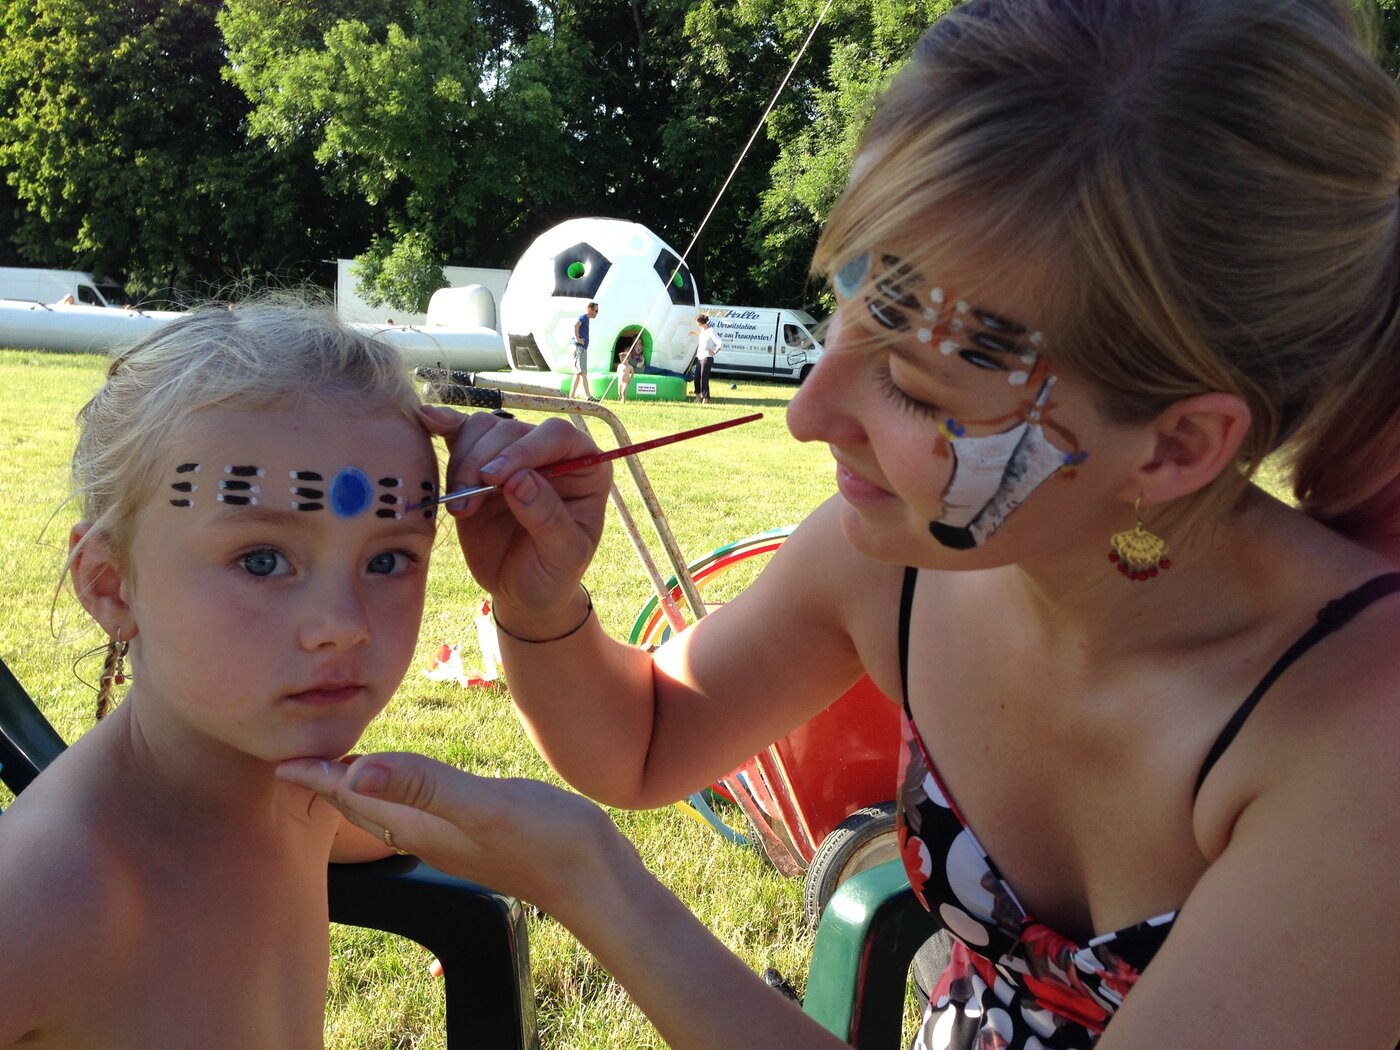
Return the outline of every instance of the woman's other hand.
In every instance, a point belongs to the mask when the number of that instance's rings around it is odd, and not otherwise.
[[[312,759],[286,760],[277,769],[278,778],[318,793],[343,813],[348,820],[390,846],[418,856],[436,868],[529,901],[562,918],[570,903],[569,887],[587,884],[579,875],[596,869],[608,846],[627,845],[604,811],[583,797],[535,780],[480,777],[413,753],[382,753],[360,756],[350,764]]]

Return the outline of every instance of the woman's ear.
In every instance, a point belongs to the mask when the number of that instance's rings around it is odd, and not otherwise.
[[[112,637],[119,629],[124,640],[131,640],[138,631],[128,600],[127,580],[106,537],[92,530],[90,522],[82,521],[73,526],[69,536],[70,559],[69,569],[77,598],[96,622]]]
[[[1234,464],[1240,447],[1251,423],[1251,413],[1243,399],[1234,394],[1211,392],[1180,399],[1164,410],[1153,422],[1155,442],[1149,459],[1134,471],[1133,491],[1125,494],[1130,499],[1144,494],[1149,505],[1165,503],[1203,489]]]

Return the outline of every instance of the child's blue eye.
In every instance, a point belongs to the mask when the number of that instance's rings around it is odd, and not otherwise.
[[[406,551],[386,551],[372,557],[367,566],[367,571],[373,574],[396,574],[406,571],[412,563],[418,560]]]
[[[284,574],[291,569],[284,556],[276,551],[268,549],[249,552],[240,557],[239,562],[243,569],[251,575],[258,577],[267,577]]]

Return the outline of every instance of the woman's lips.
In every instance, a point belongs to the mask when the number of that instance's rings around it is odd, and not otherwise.
[[[838,461],[836,472],[838,490],[844,499],[851,503],[867,503],[894,498],[893,494],[869,481]]]

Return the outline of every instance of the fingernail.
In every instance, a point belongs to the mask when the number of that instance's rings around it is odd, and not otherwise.
[[[370,795],[380,795],[387,787],[390,779],[388,771],[382,767],[374,765],[366,765],[354,777],[349,786],[351,790],[359,794]]]
[[[533,471],[524,471],[518,476],[518,480],[509,490],[512,496],[520,503],[527,506],[533,502],[539,493],[539,486],[536,476]]]
[[[504,470],[506,466],[506,461],[504,457],[497,457],[483,466],[480,472],[484,474],[498,473]]]
[[[330,775],[332,767],[330,761],[322,760],[319,764],[321,772],[326,775]]]

